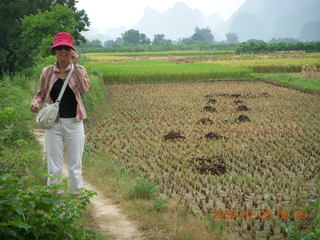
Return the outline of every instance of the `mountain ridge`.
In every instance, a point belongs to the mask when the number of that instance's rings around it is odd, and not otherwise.
[[[108,39],[112,38],[121,37],[121,33],[132,28],[147,35],[152,41],[154,34],[164,34],[167,39],[176,40],[189,37],[193,34],[196,27],[204,28],[209,27],[213,34],[216,41],[220,41],[225,40],[225,34],[232,31],[238,35],[240,41],[246,41],[250,39],[260,39],[265,41],[269,41],[273,38],[291,38],[307,40],[317,40],[315,39],[306,39],[301,34],[304,27],[308,24],[316,29],[316,24],[313,25],[309,23],[320,21],[320,0],[247,0],[225,21],[216,13],[206,16],[197,9],[193,9],[183,2],[176,2],[173,6],[162,12],[158,12],[157,10],[147,7],[139,21],[130,28],[115,28],[106,30],[104,34],[109,36]],[[308,31],[318,31],[312,28]],[[320,40],[320,37],[314,36]]]

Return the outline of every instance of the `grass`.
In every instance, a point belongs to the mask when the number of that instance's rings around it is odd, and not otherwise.
[[[246,67],[251,68],[253,72],[262,73],[266,73],[289,72],[300,72],[303,65],[320,65],[319,58],[288,58],[274,59],[261,56],[260,59],[254,59],[256,58],[244,60],[233,59],[213,61],[210,61],[211,63],[216,64],[236,66]]]
[[[314,79],[299,77],[289,75],[285,74],[269,74],[253,73],[253,76],[256,78],[268,79],[276,81],[276,82],[286,86],[292,86],[301,89],[315,91],[320,91],[320,79]]]
[[[100,72],[103,76],[105,83],[115,83],[160,82],[187,81],[192,81],[222,79],[246,79],[251,78],[251,70],[244,67],[226,66],[215,64],[202,63],[184,64],[177,64],[166,61],[125,61],[127,62],[113,63],[89,63],[87,67],[94,71]]]
[[[116,163],[109,157],[107,152],[99,152],[99,154],[91,157],[91,159],[84,159],[85,176],[99,191],[120,203],[121,207],[126,215],[137,223],[140,230],[144,232],[145,239],[161,240],[165,239],[176,240],[183,240],[187,239],[191,240],[206,239],[237,239],[233,233],[221,232],[218,228],[213,228],[210,219],[202,219],[194,217],[184,206],[173,200],[167,200],[161,199],[158,192],[154,192],[156,186],[147,181],[138,179],[140,178],[129,169]],[[127,198],[132,192],[139,193],[139,197]],[[94,230],[95,226],[85,225]],[[140,189],[144,189],[142,196]],[[90,215],[85,218],[90,220]],[[150,198],[148,193],[152,193]]]

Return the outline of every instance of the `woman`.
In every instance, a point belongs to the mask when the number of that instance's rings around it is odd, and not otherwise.
[[[86,118],[86,113],[82,99],[80,94],[85,93],[89,90],[90,86],[86,70],[83,66],[77,64],[78,56],[73,45],[74,39],[71,34],[64,32],[60,32],[54,37],[51,49],[51,53],[56,56],[57,61],[55,65],[50,66],[43,68],[40,78],[39,88],[31,103],[31,112],[38,112],[46,97],[49,103],[54,103],[58,97],[64,81],[73,64],[74,64],[74,69],[71,76],[59,105],[59,113],[54,125],[50,128],[45,130],[46,154],[48,165],[48,172],[49,176],[47,184],[56,183],[61,183],[62,179],[59,175],[63,175],[63,158],[64,146],[67,154],[69,173],[69,180],[68,184],[72,191],[74,192],[83,187],[82,170],[82,155],[84,147],[84,139],[85,141],[84,129],[82,120]]]

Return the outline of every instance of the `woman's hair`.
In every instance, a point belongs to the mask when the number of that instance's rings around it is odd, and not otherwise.
[[[55,50],[56,49],[52,48],[49,50],[51,55],[55,55]]]

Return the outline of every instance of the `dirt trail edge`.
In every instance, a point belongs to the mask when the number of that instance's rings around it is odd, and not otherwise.
[[[98,194],[91,199],[92,213],[99,230],[97,231],[101,234],[106,235],[112,235],[111,239],[120,240],[140,240],[144,239],[141,234],[137,229],[135,225],[130,221],[127,218],[121,211],[121,210],[117,204],[114,204],[114,201],[110,198],[106,198],[89,183],[85,180],[85,188],[94,191]],[[44,131],[41,129],[35,129],[35,133],[39,142],[43,147],[43,153],[45,153],[44,135]],[[69,176],[68,175],[67,167],[65,163],[63,172],[65,176]]]

